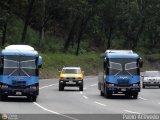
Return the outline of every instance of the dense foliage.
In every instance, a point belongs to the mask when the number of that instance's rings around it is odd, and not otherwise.
[[[160,51],[160,0],[0,0],[0,44],[2,48],[6,45],[11,44],[29,44],[33,46],[42,51],[59,52],[71,52],[76,54],[93,51],[103,51],[107,49],[132,49],[146,54],[159,53]]]

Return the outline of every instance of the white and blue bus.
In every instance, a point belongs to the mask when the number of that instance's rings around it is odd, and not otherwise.
[[[132,50],[108,50],[103,54],[101,56],[102,58],[100,63],[99,72],[98,88],[99,88],[101,96],[105,96],[108,98],[109,98],[114,94],[124,94],[127,96],[125,97],[137,99],[139,93],[141,88],[140,83],[140,78],[141,80],[140,73],[140,69],[142,66],[142,60],[139,56],[139,55],[135,53],[134,54]]]
[[[39,68],[41,68],[42,64],[42,58],[43,57],[39,56],[38,52],[34,50],[35,49],[30,46],[26,45],[11,45],[5,48],[6,49],[1,50],[0,55],[0,97],[2,101],[6,100],[8,96],[25,96],[27,97],[29,101],[36,101],[37,97],[39,94]]]

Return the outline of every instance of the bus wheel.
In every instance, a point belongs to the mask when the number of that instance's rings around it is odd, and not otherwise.
[[[0,95],[1,102],[2,101],[6,101],[8,96],[6,95]]]
[[[110,92],[106,92],[106,98],[111,98],[112,94]]]
[[[126,93],[125,96],[127,98],[131,98],[131,95],[128,93]]]
[[[101,90],[100,92],[100,95],[103,96],[104,96],[104,94]]]
[[[133,94],[133,99],[137,99],[138,97],[138,93],[134,93],[136,94]]]
[[[31,102],[36,102],[37,96],[28,96],[28,101]]]

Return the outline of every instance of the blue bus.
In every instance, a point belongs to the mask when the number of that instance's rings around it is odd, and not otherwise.
[[[138,54],[132,52],[134,51],[130,50],[108,50],[103,54],[101,56],[102,58],[100,63],[99,66],[99,71],[98,88],[100,91],[101,96],[105,96],[108,98],[109,98],[114,94],[126,94],[124,95],[128,98],[132,98],[137,99],[139,93],[141,88],[140,85],[140,78],[141,80],[140,73],[140,68],[141,68],[143,63],[141,58],[140,58]]]
[[[38,52],[34,50],[35,49],[30,46],[26,45],[11,45],[0,51],[0,97],[2,101],[6,100],[8,96],[25,96],[27,97],[29,101],[36,101],[37,97],[39,94],[39,68],[41,68],[42,64],[42,57],[38,55]]]

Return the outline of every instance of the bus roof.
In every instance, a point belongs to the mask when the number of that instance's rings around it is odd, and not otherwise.
[[[121,53],[128,54],[126,53],[130,54],[133,54],[133,51],[131,50],[106,50],[105,53]]]
[[[101,57],[106,58],[139,58],[139,56],[135,53],[130,54],[126,53],[128,54],[116,53],[109,53],[105,54],[107,53],[101,55],[103,56]]]
[[[38,52],[34,50],[34,48],[30,46],[26,45],[12,45],[8,46],[0,52],[0,55],[13,55],[28,56],[38,56]]]
[[[10,45],[6,47],[5,46],[5,50],[17,50],[30,51],[34,51],[34,48],[28,45]]]

